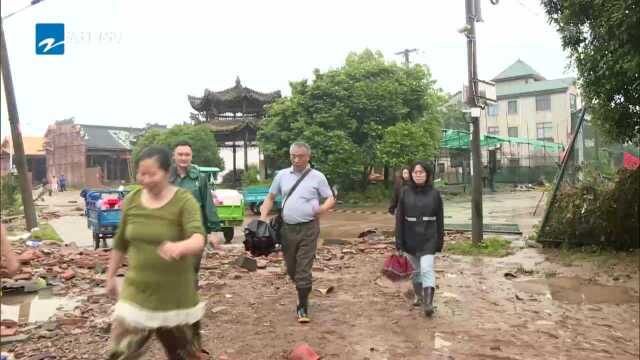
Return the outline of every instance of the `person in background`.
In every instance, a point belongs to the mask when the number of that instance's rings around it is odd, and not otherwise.
[[[434,267],[435,254],[442,251],[444,236],[443,203],[441,195],[432,185],[432,169],[424,162],[415,162],[410,169],[411,176],[410,183],[401,191],[396,214],[396,248],[407,256],[413,267],[412,281],[417,297],[421,294],[425,315],[430,318],[434,312],[433,301],[436,283]]]
[[[401,190],[409,183],[410,179],[410,167],[406,166],[402,168],[400,176],[396,180],[394,187],[394,192],[389,206],[388,211],[391,215],[395,215],[395,213]]]
[[[66,179],[64,174],[61,174],[59,178],[59,191],[62,192],[66,191]]]
[[[50,182],[52,189],[53,192],[56,193],[59,191],[58,186],[58,180],[56,176],[54,174],[52,177],[52,181]]]
[[[206,243],[206,247],[210,250],[217,245],[217,238],[213,232],[220,231],[220,223],[215,205],[213,201],[211,189],[208,178],[205,174],[201,174],[197,166],[191,163],[193,156],[191,143],[187,141],[179,141],[174,148],[173,157],[174,164],[170,172],[170,182],[176,186],[180,187],[189,191],[197,201],[200,207],[202,217],[202,221],[206,234],[210,234]],[[202,255],[202,253],[196,256],[196,260],[194,264],[194,268],[196,275],[196,288],[198,285],[198,277]]]
[[[12,276],[16,274],[20,267],[17,257],[13,251],[10,243],[7,237],[7,233],[6,228],[4,224],[0,224],[0,229],[1,255],[4,260],[2,263],[3,267],[9,275],[7,276]]]
[[[194,257],[202,252],[205,240],[199,205],[189,191],[175,186],[169,182],[171,162],[171,153],[169,149],[161,146],[153,146],[142,151],[137,164],[137,180],[142,187],[131,192],[124,200],[121,222],[115,237],[108,269],[106,288],[108,294],[119,297],[114,309],[111,333],[113,345],[109,355],[110,360],[139,359],[143,354],[143,347],[154,333],[163,345],[169,359],[205,359],[209,357],[201,345],[199,326],[194,326],[204,316],[205,304],[200,301],[194,284],[195,276],[193,269]],[[121,291],[116,286],[116,275],[124,260],[125,254],[128,258],[128,268]]]

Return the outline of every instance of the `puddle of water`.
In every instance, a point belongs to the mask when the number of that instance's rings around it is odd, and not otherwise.
[[[44,322],[48,320],[59,311],[72,311],[75,307],[79,305],[79,300],[70,298],[60,297],[52,295],[51,290],[42,290],[35,294],[15,295],[5,295],[1,297],[0,316],[3,320],[13,320],[21,323]]]
[[[574,277],[560,277],[548,279],[536,279],[513,282],[514,288],[520,291],[535,294],[546,295],[555,300],[571,304],[612,304],[616,305],[636,302],[639,300],[637,296],[634,296],[629,288],[620,286],[612,286],[604,285],[589,281],[585,279]]]

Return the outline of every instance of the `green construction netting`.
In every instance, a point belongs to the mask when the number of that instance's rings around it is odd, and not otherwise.
[[[493,147],[502,143],[525,144],[533,145],[537,149],[542,149],[552,151],[560,151],[564,150],[564,146],[560,144],[525,138],[517,137],[508,137],[486,134],[481,136],[481,147]],[[468,150],[470,146],[470,134],[468,131],[448,129],[444,129],[441,141],[441,148],[460,150]]]

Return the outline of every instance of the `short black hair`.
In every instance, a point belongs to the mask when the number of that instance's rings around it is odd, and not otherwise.
[[[416,161],[411,165],[410,170],[410,180],[414,185],[416,184],[414,179],[413,178],[413,172],[417,166],[421,166],[425,171],[427,174],[426,184],[430,183],[433,179],[432,180],[433,174],[433,168],[430,162],[424,161]]]
[[[192,149],[192,145],[191,142],[185,139],[181,139],[176,142],[173,148],[174,149],[175,149],[180,146],[187,146]]]
[[[136,168],[144,160],[151,159],[155,159],[159,167],[164,171],[169,172],[171,165],[171,160],[172,154],[170,150],[165,146],[158,145],[154,145],[149,147],[145,148],[139,157],[136,162]]]

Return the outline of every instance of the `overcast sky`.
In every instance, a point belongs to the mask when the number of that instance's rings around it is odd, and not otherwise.
[[[49,123],[74,116],[77,123],[125,126],[142,126],[146,123],[177,124],[187,120],[190,110],[187,94],[202,95],[205,88],[220,90],[233,86],[237,75],[244,85],[263,92],[281,90],[285,96],[290,94],[288,81],[311,78],[314,67],[323,70],[340,66],[349,52],[368,48],[382,51],[389,61],[402,61],[395,53],[406,48],[419,48],[419,53],[411,55],[411,61],[429,66],[439,86],[451,93],[459,90],[467,78],[466,41],[457,31],[465,22],[463,0],[308,1],[298,0],[170,1],[46,0],[3,21],[6,35],[23,134],[42,136]],[[567,70],[567,54],[561,48],[559,36],[549,24],[537,0],[502,0],[497,7],[483,0],[483,23],[478,24],[478,68],[481,79],[490,79],[520,57],[547,78],[574,76],[573,70]],[[66,34],[65,54],[61,56],[35,55],[35,23],[65,23]],[[2,2],[2,16],[29,4],[24,0],[6,0]],[[9,135],[3,87],[2,102],[2,135]]]

